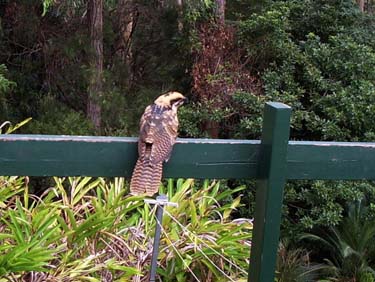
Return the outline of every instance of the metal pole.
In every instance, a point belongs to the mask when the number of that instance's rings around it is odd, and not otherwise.
[[[161,226],[163,218],[164,206],[167,205],[173,206],[177,206],[177,204],[175,203],[168,202],[168,197],[165,195],[160,195],[156,197],[156,200],[150,199],[144,199],[145,203],[153,204],[157,205],[156,217],[157,221],[156,223],[154,239],[152,256],[151,261],[150,278],[149,282],[155,282],[156,273],[157,267],[157,260],[159,252],[159,248],[161,231],[162,226]]]
[[[154,240],[153,247],[153,251],[151,260],[150,281],[151,282],[155,282],[156,273],[157,265],[157,259],[159,251],[160,237],[161,231],[161,227],[163,216],[164,206],[161,204],[157,204],[156,218],[157,220],[155,230]],[[168,199],[166,195],[161,195],[156,198],[156,201],[167,201]]]

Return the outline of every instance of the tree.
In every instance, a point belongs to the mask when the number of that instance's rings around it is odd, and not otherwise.
[[[203,17],[198,23],[197,32],[199,43],[195,49],[193,66],[192,67],[192,76],[193,84],[192,89],[194,97],[193,101],[197,102],[194,106],[195,112],[200,114],[199,123],[199,127],[204,134],[212,138],[219,138],[228,137],[228,132],[227,128],[231,127],[232,120],[236,119],[237,113],[231,110],[234,102],[234,96],[239,92],[249,91],[253,93],[257,92],[258,85],[256,77],[246,69],[244,67],[243,58],[244,52],[238,47],[236,36],[236,26],[225,22],[226,0],[216,0],[213,7],[206,7],[206,13],[210,13],[211,17]],[[214,13],[211,12],[211,8],[214,8]]]
[[[92,122],[97,132],[100,132],[101,122],[101,104],[103,89],[103,0],[89,0],[88,4],[90,41],[91,47],[90,60],[90,78],[88,90],[87,109],[87,116]]]
[[[178,30],[181,32],[183,28],[183,14],[182,16],[183,12],[183,4],[182,0],[177,0],[176,2],[177,6],[178,16],[177,23],[178,21]]]
[[[121,58],[121,60],[125,65],[127,80],[126,78],[127,87],[130,88],[131,81],[133,80],[133,75],[131,69],[132,62],[133,58],[132,47],[132,38],[135,28],[137,20],[138,12],[132,0],[119,0],[117,6],[117,14],[116,27],[115,32],[117,32],[116,39],[115,53]]]
[[[365,0],[357,0],[357,3],[361,12],[364,12],[365,10]]]
[[[225,20],[225,7],[226,1],[224,0],[216,0],[216,16],[219,22],[223,24]]]

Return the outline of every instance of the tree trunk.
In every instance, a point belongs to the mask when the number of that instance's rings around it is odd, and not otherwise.
[[[127,57],[131,56],[131,38],[133,33],[134,23],[134,9],[133,5],[132,0],[119,0],[117,7],[117,30],[119,34],[116,44],[116,51],[121,57],[125,62],[127,59]]]
[[[88,90],[87,111],[87,115],[94,125],[97,133],[100,133],[101,123],[101,104],[103,88],[103,0],[89,0],[89,26],[91,47],[90,58],[90,77]]]
[[[177,0],[176,2],[177,6],[178,18],[177,17],[178,28],[179,32],[182,32],[183,28],[183,4],[182,0]]]
[[[216,18],[218,19],[219,23],[224,24],[225,18],[225,0],[216,0]]]
[[[219,137],[220,127],[220,123],[216,121],[209,120],[205,120],[203,124],[203,131],[208,133],[209,137],[214,139],[218,139]]]
[[[204,123],[204,131],[208,133],[211,138],[215,138],[215,139],[219,138],[220,124],[219,122],[210,120],[206,120]],[[224,26],[225,24],[225,0],[216,0],[216,12],[215,14],[217,21],[220,26]],[[218,66],[221,64],[219,63],[223,61],[222,53],[221,55],[219,51],[217,54],[216,60],[214,57],[213,60],[215,60],[214,65]]]
[[[125,68],[127,77],[126,81],[127,87],[131,87],[134,75],[132,71],[133,58],[132,47],[132,37],[136,23],[137,19],[138,13],[134,5],[133,0],[119,0],[117,7],[117,26],[118,38],[116,41],[116,51],[117,55],[121,58]]]
[[[359,6],[360,11],[363,12],[365,11],[365,0],[357,0],[357,3]]]

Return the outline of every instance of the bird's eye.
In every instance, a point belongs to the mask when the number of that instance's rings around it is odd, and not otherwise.
[[[171,106],[172,105],[181,100],[179,99],[174,99],[172,100],[171,100],[170,104],[171,102]]]

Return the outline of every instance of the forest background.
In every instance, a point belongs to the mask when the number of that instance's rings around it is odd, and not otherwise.
[[[0,120],[15,123],[32,117],[17,133],[131,136],[137,136],[139,119],[145,107],[161,93],[170,90],[177,90],[189,97],[191,103],[180,110],[180,137],[194,137],[260,139],[263,104],[268,101],[280,101],[293,107],[291,140],[375,141],[375,3],[371,0],[264,0],[254,1],[194,0],[190,1],[92,0],[26,0],[20,1],[2,0],[0,4]],[[312,250],[312,257],[320,262],[334,251],[323,251],[300,237],[307,232],[322,235],[325,228],[338,232],[355,206],[360,206],[360,225],[375,221],[375,187],[373,182],[307,182],[295,181],[287,184],[284,206],[282,237],[292,245]],[[243,184],[247,185],[242,207],[237,210],[237,216],[252,217],[254,198],[253,183],[228,181],[224,190]],[[366,260],[361,267],[373,269],[375,261],[375,250],[365,247]]]

